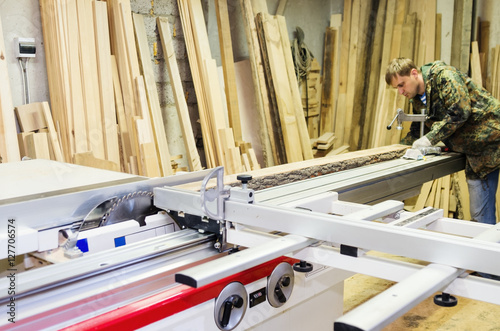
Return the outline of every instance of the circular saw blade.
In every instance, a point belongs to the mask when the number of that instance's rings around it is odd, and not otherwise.
[[[156,214],[162,210],[153,205],[153,192],[145,191],[138,191],[125,195],[120,198],[116,199],[114,203],[103,216],[101,226],[105,226],[128,220],[136,220],[141,226],[145,225],[145,217]]]

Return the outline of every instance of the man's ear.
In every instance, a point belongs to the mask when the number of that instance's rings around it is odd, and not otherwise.
[[[418,70],[414,68],[412,70],[411,68],[410,75],[413,76],[415,78],[417,78],[419,74]]]

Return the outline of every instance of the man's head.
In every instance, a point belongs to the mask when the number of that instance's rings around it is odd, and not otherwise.
[[[412,98],[419,94],[423,94],[425,90],[425,85],[423,79],[419,70],[413,62],[412,60],[405,58],[396,58],[391,61],[387,68],[385,78],[387,84],[398,89],[398,93],[408,98]]]

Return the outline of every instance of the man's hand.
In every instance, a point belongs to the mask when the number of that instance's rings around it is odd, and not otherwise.
[[[424,135],[424,136],[415,141],[412,145],[412,148],[415,149],[427,147],[430,147],[431,145],[431,144],[428,138]]]

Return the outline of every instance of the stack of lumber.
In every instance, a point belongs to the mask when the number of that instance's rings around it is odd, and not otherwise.
[[[32,159],[43,159],[54,160],[64,162],[64,160],[58,134],[55,128],[48,102],[34,103],[18,106],[15,109],[19,125],[21,131],[18,135],[19,150],[22,157],[26,156]]]
[[[82,164],[98,164],[106,168],[152,177],[174,174],[165,129],[165,125],[158,95],[144,22],[142,15],[132,14],[129,0],[88,1],[66,0],[61,1],[49,0],[40,2],[43,32],[45,45],[51,105],[55,124],[59,131],[64,161]],[[188,164],[191,170],[201,170],[201,165],[189,121],[186,117],[187,111],[184,106],[180,111]]]
[[[437,179],[423,184],[421,190],[420,195],[411,199],[405,200],[405,208],[410,211],[417,211],[427,207],[431,207],[443,209],[443,217],[456,218],[466,220],[470,220],[469,194],[464,171],[463,171]]]
[[[252,76],[256,93],[256,101],[259,118],[262,148],[264,153],[266,166],[289,163],[313,158],[308,131],[302,107],[301,95],[295,73],[285,18],[279,15],[273,16],[268,13],[266,1],[260,0],[254,1],[240,0],[243,15],[252,71]]]
[[[242,146],[247,144],[243,141],[237,97],[235,86],[235,72],[232,51],[231,39],[229,33],[229,21],[226,1],[216,1],[217,7],[217,15],[221,52],[223,60],[224,83],[226,100],[223,100],[221,86],[218,76],[216,60],[212,58],[202,6],[200,0],[189,1],[185,0],[178,0],[179,9],[189,61],[192,76],[196,93],[206,161],[208,168],[224,165],[226,173],[236,173],[247,170],[245,159],[255,159],[252,148],[246,148],[244,152]],[[261,167],[257,163],[256,167]],[[223,112],[227,109],[228,113]]]

